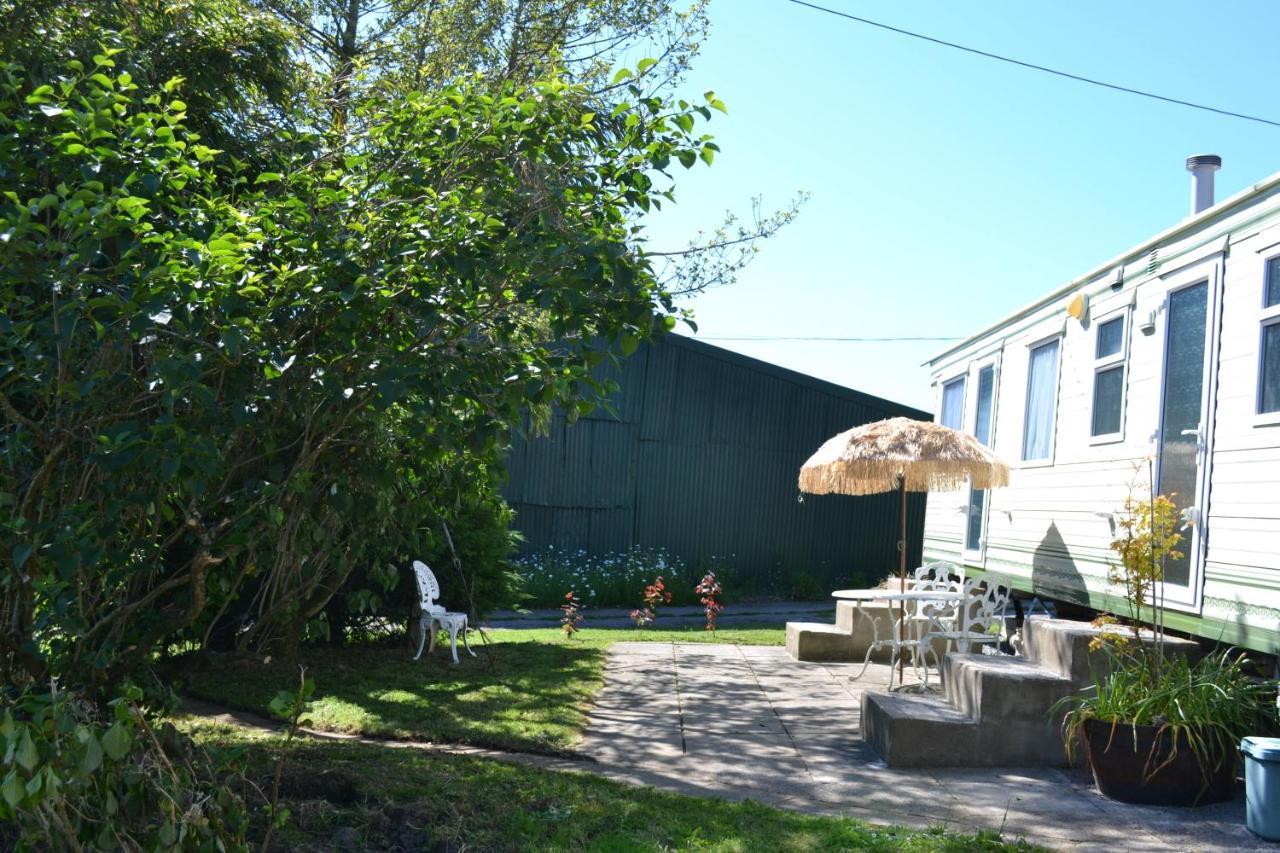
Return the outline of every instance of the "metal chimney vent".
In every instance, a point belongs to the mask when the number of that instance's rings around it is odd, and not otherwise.
[[[1190,215],[1193,216],[1214,205],[1214,174],[1223,164],[1220,156],[1209,154],[1190,156],[1186,162],[1186,167],[1192,174],[1190,201]]]

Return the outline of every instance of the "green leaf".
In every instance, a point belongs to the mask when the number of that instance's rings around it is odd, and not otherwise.
[[[639,61],[637,65],[638,71],[641,75],[654,66],[658,64],[658,60],[653,58],[644,58]]]
[[[14,758],[20,767],[30,772],[39,764],[39,754],[28,729],[24,729]]]
[[[685,168],[690,168],[697,162],[697,156],[692,150],[680,150],[675,153],[677,158]]]
[[[131,744],[131,735],[127,727],[121,722],[117,720],[102,737],[102,746],[108,757],[115,761],[121,760],[128,754]]]
[[[103,749],[97,738],[89,730],[84,730],[82,740],[84,751],[78,766],[80,773],[85,776],[89,776],[99,768],[103,759]]]
[[[619,83],[634,76],[633,72],[629,69],[624,67],[620,69],[615,75],[612,81],[615,84]]]
[[[624,355],[630,356],[638,349],[639,339],[636,335],[627,334],[622,336],[620,344],[621,350]]]
[[[259,184],[271,182],[277,182],[282,180],[282,175],[275,172],[265,172],[258,175],[255,180],[255,184]]]
[[[15,769],[11,770],[0,784],[0,795],[11,808],[16,808],[25,796],[24,786]]]

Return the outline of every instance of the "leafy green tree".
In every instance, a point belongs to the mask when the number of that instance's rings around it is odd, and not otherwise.
[[[709,142],[694,133],[694,111],[641,95],[605,116],[583,109],[583,88],[553,78],[530,85],[509,83],[497,94],[466,85],[360,108],[363,136],[334,151],[327,137],[298,133],[281,140],[281,171],[250,174],[189,134],[177,84],[145,94],[109,50],[51,84],[34,85],[17,66],[6,67],[0,123],[2,296],[10,309],[0,327],[5,374],[0,380],[6,518],[5,630],[0,640],[10,673],[41,681],[54,671],[91,686],[108,684],[181,637],[200,638],[232,600],[249,596],[241,647],[293,647],[357,566],[383,563],[415,544],[424,506],[407,497],[459,453],[493,460],[525,409],[589,408],[600,391],[589,369],[674,323],[671,304],[636,251],[633,214],[661,196],[651,176],[677,162],[693,163]]]
[[[709,30],[706,0],[310,0],[256,0],[292,30],[311,71],[312,105],[322,108],[315,125],[344,131],[361,102],[395,99],[407,93],[437,90],[476,75],[493,85],[531,82],[550,72],[581,86],[579,95],[592,111],[604,115],[636,96],[671,96],[681,83]],[[802,193],[784,207],[769,212],[754,198],[749,218],[730,212],[720,224],[692,235],[684,246],[634,246],[647,254],[664,289],[683,301],[710,288],[731,283],[757,252],[761,243],[792,221],[807,197]],[[648,57],[619,77],[615,72],[627,57],[640,52]],[[699,152],[709,163],[718,149],[710,144]],[[662,205],[657,199],[642,215],[657,215]]]
[[[183,96],[187,104],[185,124],[209,146],[250,163],[260,170],[266,169],[278,130],[292,123],[309,86],[309,70],[295,58],[297,43],[293,30],[275,16],[259,10],[245,0],[0,0],[0,60],[20,63],[31,78],[44,83],[65,71],[67,58],[92,56],[104,46],[130,49],[116,58],[120,71],[128,71],[137,85],[150,90],[176,77],[184,78]]]

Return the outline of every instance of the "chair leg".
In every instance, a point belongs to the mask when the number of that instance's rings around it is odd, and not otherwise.
[[[421,657],[429,629],[429,619],[423,617],[419,624],[419,641],[417,651],[413,658],[416,661]]]
[[[476,654],[470,649],[468,639],[468,634],[470,630],[468,621],[468,624],[464,625],[462,634],[463,644],[465,649],[470,656],[476,657]]]
[[[429,645],[427,649],[427,654],[430,655],[434,650],[436,645],[438,629],[435,618],[431,618],[429,621]]]
[[[455,620],[450,620],[449,626],[452,660],[455,665],[460,664],[457,651],[457,637],[459,629],[459,623]]]

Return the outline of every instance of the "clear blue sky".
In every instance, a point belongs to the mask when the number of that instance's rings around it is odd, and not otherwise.
[[[782,206],[799,189],[813,193],[797,221],[767,243],[737,283],[705,294],[693,302],[701,338],[728,335],[821,336],[968,335],[1186,216],[1190,191],[1184,160],[1191,153],[1217,153],[1225,162],[1217,176],[1219,200],[1280,170],[1280,129],[1143,99],[1016,68],[835,18],[780,0],[713,0],[713,29],[686,83],[691,94],[713,88],[728,105],[729,116],[716,115],[709,128],[723,149],[713,168],[679,174],[678,205],[651,223],[652,248],[680,248],[693,230],[717,225],[727,208],[748,214],[752,195],[763,195],[766,208]],[[1279,3],[1083,2],[1069,3],[820,0],[824,5],[952,41],[1119,84],[1280,120]],[[932,408],[932,398],[922,361],[944,345],[934,343],[710,342],[890,399]]]

